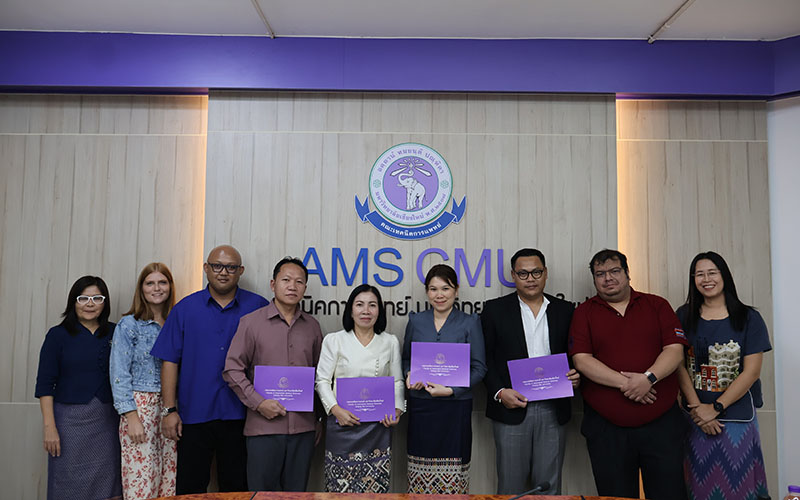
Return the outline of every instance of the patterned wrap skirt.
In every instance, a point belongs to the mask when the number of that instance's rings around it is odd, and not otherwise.
[[[129,436],[127,419],[123,416],[119,421],[119,436],[121,447],[123,496],[125,500],[145,500],[158,497],[174,496],[176,489],[176,461],[177,457],[176,442],[163,436],[160,429],[162,404],[160,393],[134,391],[133,395],[139,417],[143,424],[146,441],[136,445]]]
[[[86,500],[116,499],[121,497],[120,462],[120,445],[117,431],[119,416],[111,403],[103,403],[94,397],[88,404],[67,404],[54,402],[54,416],[61,443],[61,455],[57,457],[48,456],[48,500],[64,499],[69,500],[79,499]]]
[[[427,399],[410,397],[408,401],[408,492],[423,494],[469,494],[469,471],[471,456],[472,433],[471,424],[472,400]]]
[[[732,499],[741,500],[754,500],[758,498],[768,498],[766,477],[758,427],[757,416],[750,423],[724,422],[723,432],[715,436],[707,435],[696,425],[692,423],[684,469],[690,500]]]
[[[324,470],[326,491],[345,493],[387,493],[390,485],[391,459],[391,428],[386,428],[379,422],[370,422],[351,427],[339,426],[334,416],[330,415],[327,420],[326,429],[326,442]]]

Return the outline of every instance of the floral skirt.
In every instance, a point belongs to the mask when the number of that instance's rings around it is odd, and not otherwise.
[[[139,417],[143,424],[146,441],[140,444],[134,444],[128,434],[127,420],[123,415],[119,422],[119,438],[121,446],[123,496],[125,500],[143,500],[165,496],[174,496],[176,489],[176,442],[163,436],[160,429],[162,404],[160,393],[134,391],[134,399]]]
[[[387,493],[389,488],[391,465],[391,428],[386,428],[379,422],[371,422],[352,427],[340,427],[332,415],[327,418],[325,461],[324,469],[326,491],[345,493]]]

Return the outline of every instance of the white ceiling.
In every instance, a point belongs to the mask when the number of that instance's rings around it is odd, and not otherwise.
[[[646,39],[683,4],[682,0],[284,0],[0,0],[0,30],[28,30],[236,35],[264,35],[269,33],[254,4],[260,7],[277,37],[472,38],[504,39],[509,38],[587,38]],[[661,35],[658,39],[775,40],[800,35],[800,0],[697,0]]]

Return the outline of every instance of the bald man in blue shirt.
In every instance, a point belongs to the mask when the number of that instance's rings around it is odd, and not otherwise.
[[[161,429],[167,438],[177,440],[178,449],[176,494],[205,493],[209,484],[211,462],[216,453],[219,491],[246,491],[246,447],[243,434],[245,408],[221,377],[227,352],[241,317],[269,303],[261,296],[238,287],[239,280],[244,271],[240,254],[234,247],[225,245],[214,248],[203,265],[208,281],[207,287],[184,298],[172,309],[151,351],[152,355],[162,360],[161,382],[164,411]]]

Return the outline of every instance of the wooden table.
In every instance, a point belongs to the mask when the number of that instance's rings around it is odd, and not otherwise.
[[[392,493],[382,494],[355,494],[312,492],[237,492],[233,493],[213,493],[184,495],[172,497],[165,497],[161,499],[184,500],[342,500],[346,499],[363,500],[506,500],[512,498],[512,495],[429,495]],[[528,495],[523,500],[581,500],[581,495],[568,495],[552,496],[542,495]],[[584,496],[585,500],[630,500],[616,497]]]

